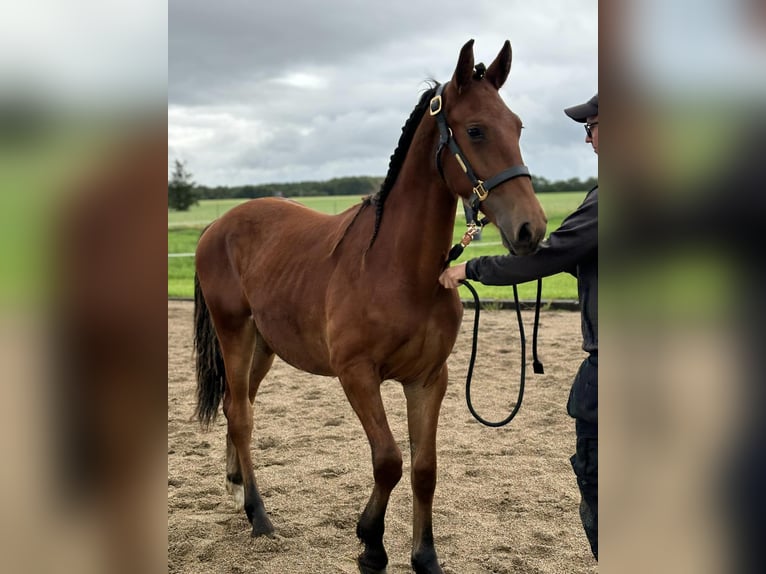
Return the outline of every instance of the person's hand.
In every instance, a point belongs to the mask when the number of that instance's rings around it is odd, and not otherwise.
[[[466,263],[461,263],[461,264],[448,268],[440,275],[439,280],[440,284],[446,288],[454,289],[458,287],[460,281],[466,278]]]

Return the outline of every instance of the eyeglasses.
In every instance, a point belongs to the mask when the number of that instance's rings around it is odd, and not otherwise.
[[[596,122],[590,123],[585,123],[584,125],[586,133],[589,138],[592,138],[593,136],[591,128],[597,126],[599,122],[597,120]]]

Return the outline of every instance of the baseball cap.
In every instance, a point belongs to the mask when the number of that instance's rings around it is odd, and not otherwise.
[[[565,114],[574,120],[581,123],[585,123],[588,117],[594,116],[598,116],[598,93],[596,93],[588,102],[567,108],[564,110]]]

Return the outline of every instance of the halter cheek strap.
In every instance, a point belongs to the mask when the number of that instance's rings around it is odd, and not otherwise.
[[[436,164],[442,179],[445,179],[441,159],[442,152],[446,145],[452,153],[460,166],[471,182],[474,195],[469,203],[473,211],[475,221],[479,210],[480,203],[487,198],[491,190],[508,180],[522,176],[531,177],[529,170],[525,165],[521,165],[510,167],[483,181],[476,176],[470,164],[455,140],[451,130],[447,124],[443,108],[443,92],[448,82],[438,86],[434,96],[430,102],[430,115],[435,117],[439,131],[439,141],[436,152]]]

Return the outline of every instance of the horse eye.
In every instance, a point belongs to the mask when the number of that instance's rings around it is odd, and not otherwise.
[[[469,127],[467,130],[468,135],[473,139],[480,139],[483,137],[483,133],[481,129],[477,127]]]

